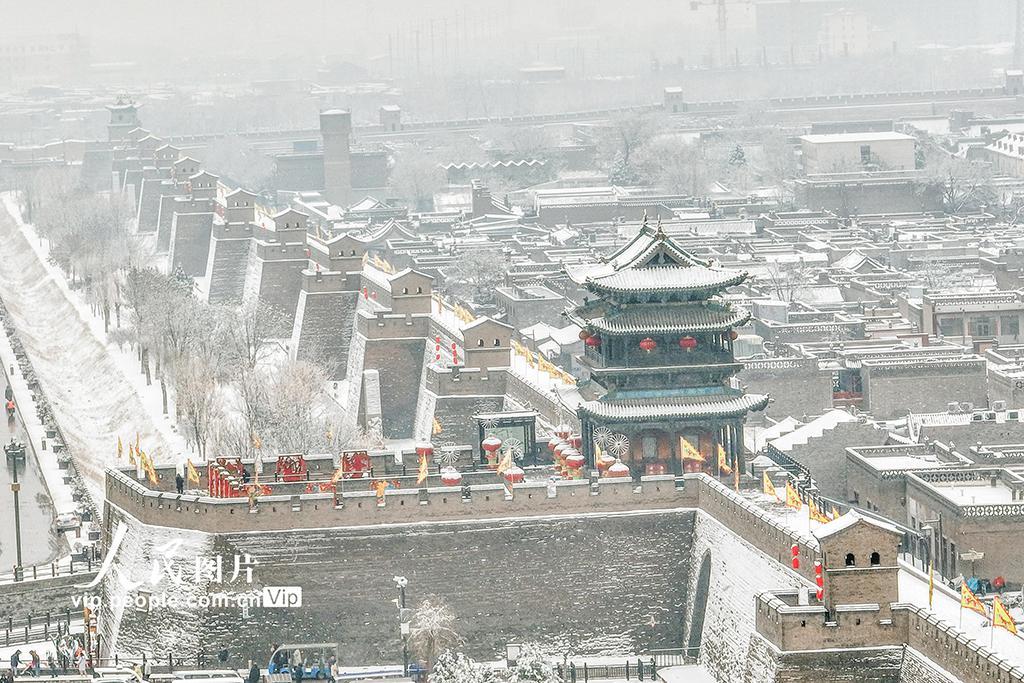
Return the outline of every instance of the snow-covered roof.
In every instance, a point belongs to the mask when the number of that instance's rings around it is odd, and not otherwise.
[[[813,535],[820,540],[829,537],[846,530],[859,523],[865,523],[886,531],[898,536],[902,536],[903,532],[897,527],[891,524],[872,518],[866,517],[855,510],[851,510],[837,519],[827,523],[817,528],[812,531]]]
[[[781,451],[787,451],[797,445],[806,444],[809,439],[821,437],[825,432],[835,428],[840,423],[857,421],[857,418],[848,412],[840,409],[834,409],[789,433],[770,441],[771,445]]]

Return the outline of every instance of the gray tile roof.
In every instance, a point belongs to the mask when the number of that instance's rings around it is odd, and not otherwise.
[[[588,278],[586,284],[592,291],[625,292],[648,291],[660,292],[677,291],[694,291],[706,289],[720,289],[740,284],[747,278],[746,271],[731,272],[698,266],[657,266],[659,267],[628,269],[596,278]]]
[[[751,411],[760,411],[767,406],[769,399],[768,395],[750,394],[717,394],[708,396],[637,399],[598,401],[588,401],[580,406],[579,411],[581,417],[588,416],[604,422],[648,422],[661,419],[696,419],[712,417],[740,417]]]
[[[676,305],[637,304],[623,309],[607,312],[601,316],[591,318],[587,323],[591,329],[606,335],[622,335],[643,333],[662,334],[722,331],[745,324],[750,319],[750,315],[723,305],[682,304]]]

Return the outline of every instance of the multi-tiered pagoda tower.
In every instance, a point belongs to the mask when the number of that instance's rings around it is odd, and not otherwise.
[[[764,395],[747,394],[732,385],[732,379],[743,367],[733,356],[734,329],[750,319],[717,297],[726,289],[743,283],[748,273],[714,268],[679,248],[661,229],[649,226],[645,220],[637,237],[602,264],[569,269],[569,277],[597,297],[567,314],[571,320],[585,329],[585,353],[580,359],[585,376],[578,389],[583,400],[578,409],[582,427],[584,454],[592,467],[598,452],[611,452],[640,474],[695,472],[721,473],[718,445],[722,446],[728,467],[742,466],[743,423],[748,412],[762,410],[770,400]]]

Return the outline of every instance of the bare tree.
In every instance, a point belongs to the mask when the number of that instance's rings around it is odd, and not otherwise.
[[[180,359],[177,365],[175,377],[175,397],[179,423],[187,435],[188,442],[194,447],[201,458],[205,458],[212,429],[218,424],[221,418],[220,402],[218,398],[218,384],[215,377],[215,369],[210,366],[207,358],[200,355],[187,355]]]
[[[780,301],[791,302],[800,297],[801,291],[814,282],[815,269],[802,260],[781,262],[775,261],[768,263],[765,270],[771,290]]]
[[[438,598],[429,598],[422,601],[414,611],[410,625],[410,645],[414,653],[425,662],[427,671],[432,670],[434,663],[444,651],[460,645],[463,641],[455,629],[456,618],[452,609],[444,602]]]
[[[408,148],[403,150],[394,157],[390,181],[392,192],[407,203],[415,211],[433,211],[433,194],[444,186],[445,182],[443,170],[434,157],[414,148]]]

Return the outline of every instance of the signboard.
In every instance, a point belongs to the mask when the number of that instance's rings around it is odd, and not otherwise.
[[[970,562],[978,561],[984,559],[984,552],[970,550],[970,551],[960,553],[959,558],[964,561],[972,561]]]

